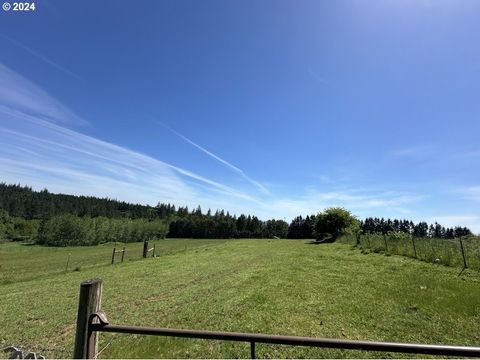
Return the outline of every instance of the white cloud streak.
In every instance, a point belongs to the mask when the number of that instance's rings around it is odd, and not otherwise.
[[[348,209],[361,218],[372,216],[377,216],[379,212],[391,217],[402,217],[412,213],[408,206],[421,202],[426,196],[411,193],[403,192],[364,190],[349,189],[336,191],[327,191],[323,192],[315,189],[310,189],[301,196],[294,198],[279,198],[264,203],[257,207],[258,214],[264,214],[268,217],[277,217],[281,218],[286,217],[290,219],[301,214],[306,215],[314,214],[329,207],[343,207]]]
[[[10,37],[3,34],[0,34],[0,36],[7,40],[19,48],[29,53],[34,56],[53,67],[62,72],[78,80],[83,81],[83,79],[78,75],[62,66],[28,47],[24,45],[18,41]]]
[[[183,204],[192,205],[204,200],[212,205],[217,197],[233,198],[248,202],[258,201],[245,193],[187,170],[137,152],[71,130],[54,123],[85,123],[84,121],[37,86],[0,64],[0,124],[0,166],[2,181],[19,182],[42,188],[48,186],[52,191],[112,197],[134,202],[151,203],[155,201],[168,201]],[[199,183],[204,187],[199,192]]]
[[[456,192],[460,194],[467,200],[480,201],[480,186],[471,186],[467,187],[462,187],[457,189]]]
[[[323,85],[328,85],[328,81],[326,79],[321,76],[310,67],[308,67],[308,74],[318,82]]]
[[[6,155],[2,159],[2,169],[6,174],[13,169],[30,169],[34,173],[48,174],[50,178],[60,178],[74,185],[74,179],[81,179],[82,187],[86,184],[90,184],[93,189],[95,184],[106,184],[101,189],[109,189],[108,194],[122,194],[122,191],[114,193],[108,184],[112,180],[115,185],[127,185],[130,190],[144,188],[147,193],[155,188],[157,194],[163,199],[174,202],[177,198],[186,202],[197,194],[192,187],[187,185],[186,180],[203,183],[209,186],[209,190],[226,196],[230,196],[247,200],[253,200],[250,196],[225,185],[214,181],[189,171],[125,148],[117,146],[35,118],[17,117],[0,110],[3,119],[29,122],[27,133],[0,127],[1,140],[6,146],[2,152]],[[140,195],[138,191],[134,191],[135,196],[139,197],[145,202],[151,203],[153,198]],[[9,145],[14,145],[13,149],[20,147],[24,149],[25,155],[13,152]]]
[[[65,123],[80,125],[84,125],[89,124],[85,120],[76,115],[66,107],[30,81],[19,75],[0,63],[0,110],[7,111],[11,114],[18,114],[19,116],[28,115],[44,120],[60,124]]]
[[[394,150],[388,153],[389,156],[395,158],[402,158],[412,160],[424,160],[433,157],[436,153],[436,148],[431,145],[419,145],[417,146],[412,146]]]
[[[213,158],[242,176],[246,180],[257,187],[259,189],[265,194],[268,194],[269,192],[267,188],[257,181],[251,178],[241,169],[235,166],[201,146],[185,136],[181,134],[172,128],[163,123],[159,121],[155,121],[159,124],[166,128],[185,141],[191,145],[195,147],[209,156]]]

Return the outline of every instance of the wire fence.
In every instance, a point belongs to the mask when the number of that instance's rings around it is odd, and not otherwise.
[[[0,246],[0,285],[32,280],[39,277],[86,270],[93,267],[104,266],[116,266],[125,263],[144,259],[144,243],[140,242],[134,243],[107,243],[95,246],[71,247],[48,247],[34,244],[9,242]],[[187,239],[162,239],[148,242],[146,257],[150,258],[167,256],[196,250],[226,241],[227,240]]]
[[[391,233],[387,234],[375,233],[363,234],[359,233],[357,234],[344,236],[341,241],[354,245],[363,250],[379,253],[400,255],[417,259],[423,261],[436,263],[448,266],[467,268],[476,270],[480,270],[480,238],[476,237],[466,237],[454,239],[445,239],[425,237],[413,237],[412,235],[404,233]]]

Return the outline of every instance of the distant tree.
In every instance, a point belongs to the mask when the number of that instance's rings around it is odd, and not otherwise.
[[[304,238],[303,235],[303,229],[305,220],[300,216],[296,216],[291,222],[288,229],[287,237],[291,239],[300,239]]]
[[[241,214],[237,219],[236,222],[236,226],[238,234],[238,237],[243,238],[248,237],[247,230],[247,218],[245,215]]]
[[[455,237],[460,237],[472,235],[472,234],[471,230],[465,227],[456,226],[454,230]]]
[[[445,230],[441,225],[436,222],[435,221],[434,228],[433,237],[438,238],[443,238],[444,236]]]
[[[420,222],[414,226],[413,229],[413,235],[416,237],[427,237],[429,232],[429,227],[427,223],[425,222]]]
[[[316,222],[315,229],[318,239],[323,233],[328,233],[332,235],[333,240],[337,239],[341,235],[353,232],[359,229],[359,222],[356,217],[347,210],[343,208],[337,207],[327,209],[316,216]]]
[[[286,238],[288,233],[288,223],[282,220],[278,220],[272,219],[273,220],[268,220],[266,223],[266,235],[268,238],[272,238],[276,237],[281,238]]]
[[[316,220],[315,215],[308,216],[308,214],[303,224],[302,229],[302,237],[305,239],[310,239],[315,238],[315,226]]]
[[[455,236],[454,229],[450,228],[447,228],[445,232],[445,238],[449,239],[453,239]]]
[[[202,216],[202,211],[200,205],[198,205],[198,207],[194,210],[192,210],[192,213],[193,215]]]

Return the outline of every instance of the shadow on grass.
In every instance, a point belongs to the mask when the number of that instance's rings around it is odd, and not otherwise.
[[[323,233],[320,237],[314,240],[307,242],[306,244],[316,245],[323,244],[332,243],[336,241],[336,237],[329,233]]]

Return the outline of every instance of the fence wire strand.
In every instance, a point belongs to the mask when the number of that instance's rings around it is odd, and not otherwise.
[[[417,259],[422,261],[440,264],[448,266],[480,270],[480,239],[476,238],[443,239],[426,237],[414,237],[409,234],[386,234],[371,233],[367,234],[356,234],[343,237],[343,241],[356,246],[363,250],[378,253],[384,253],[388,255],[400,255]]]

